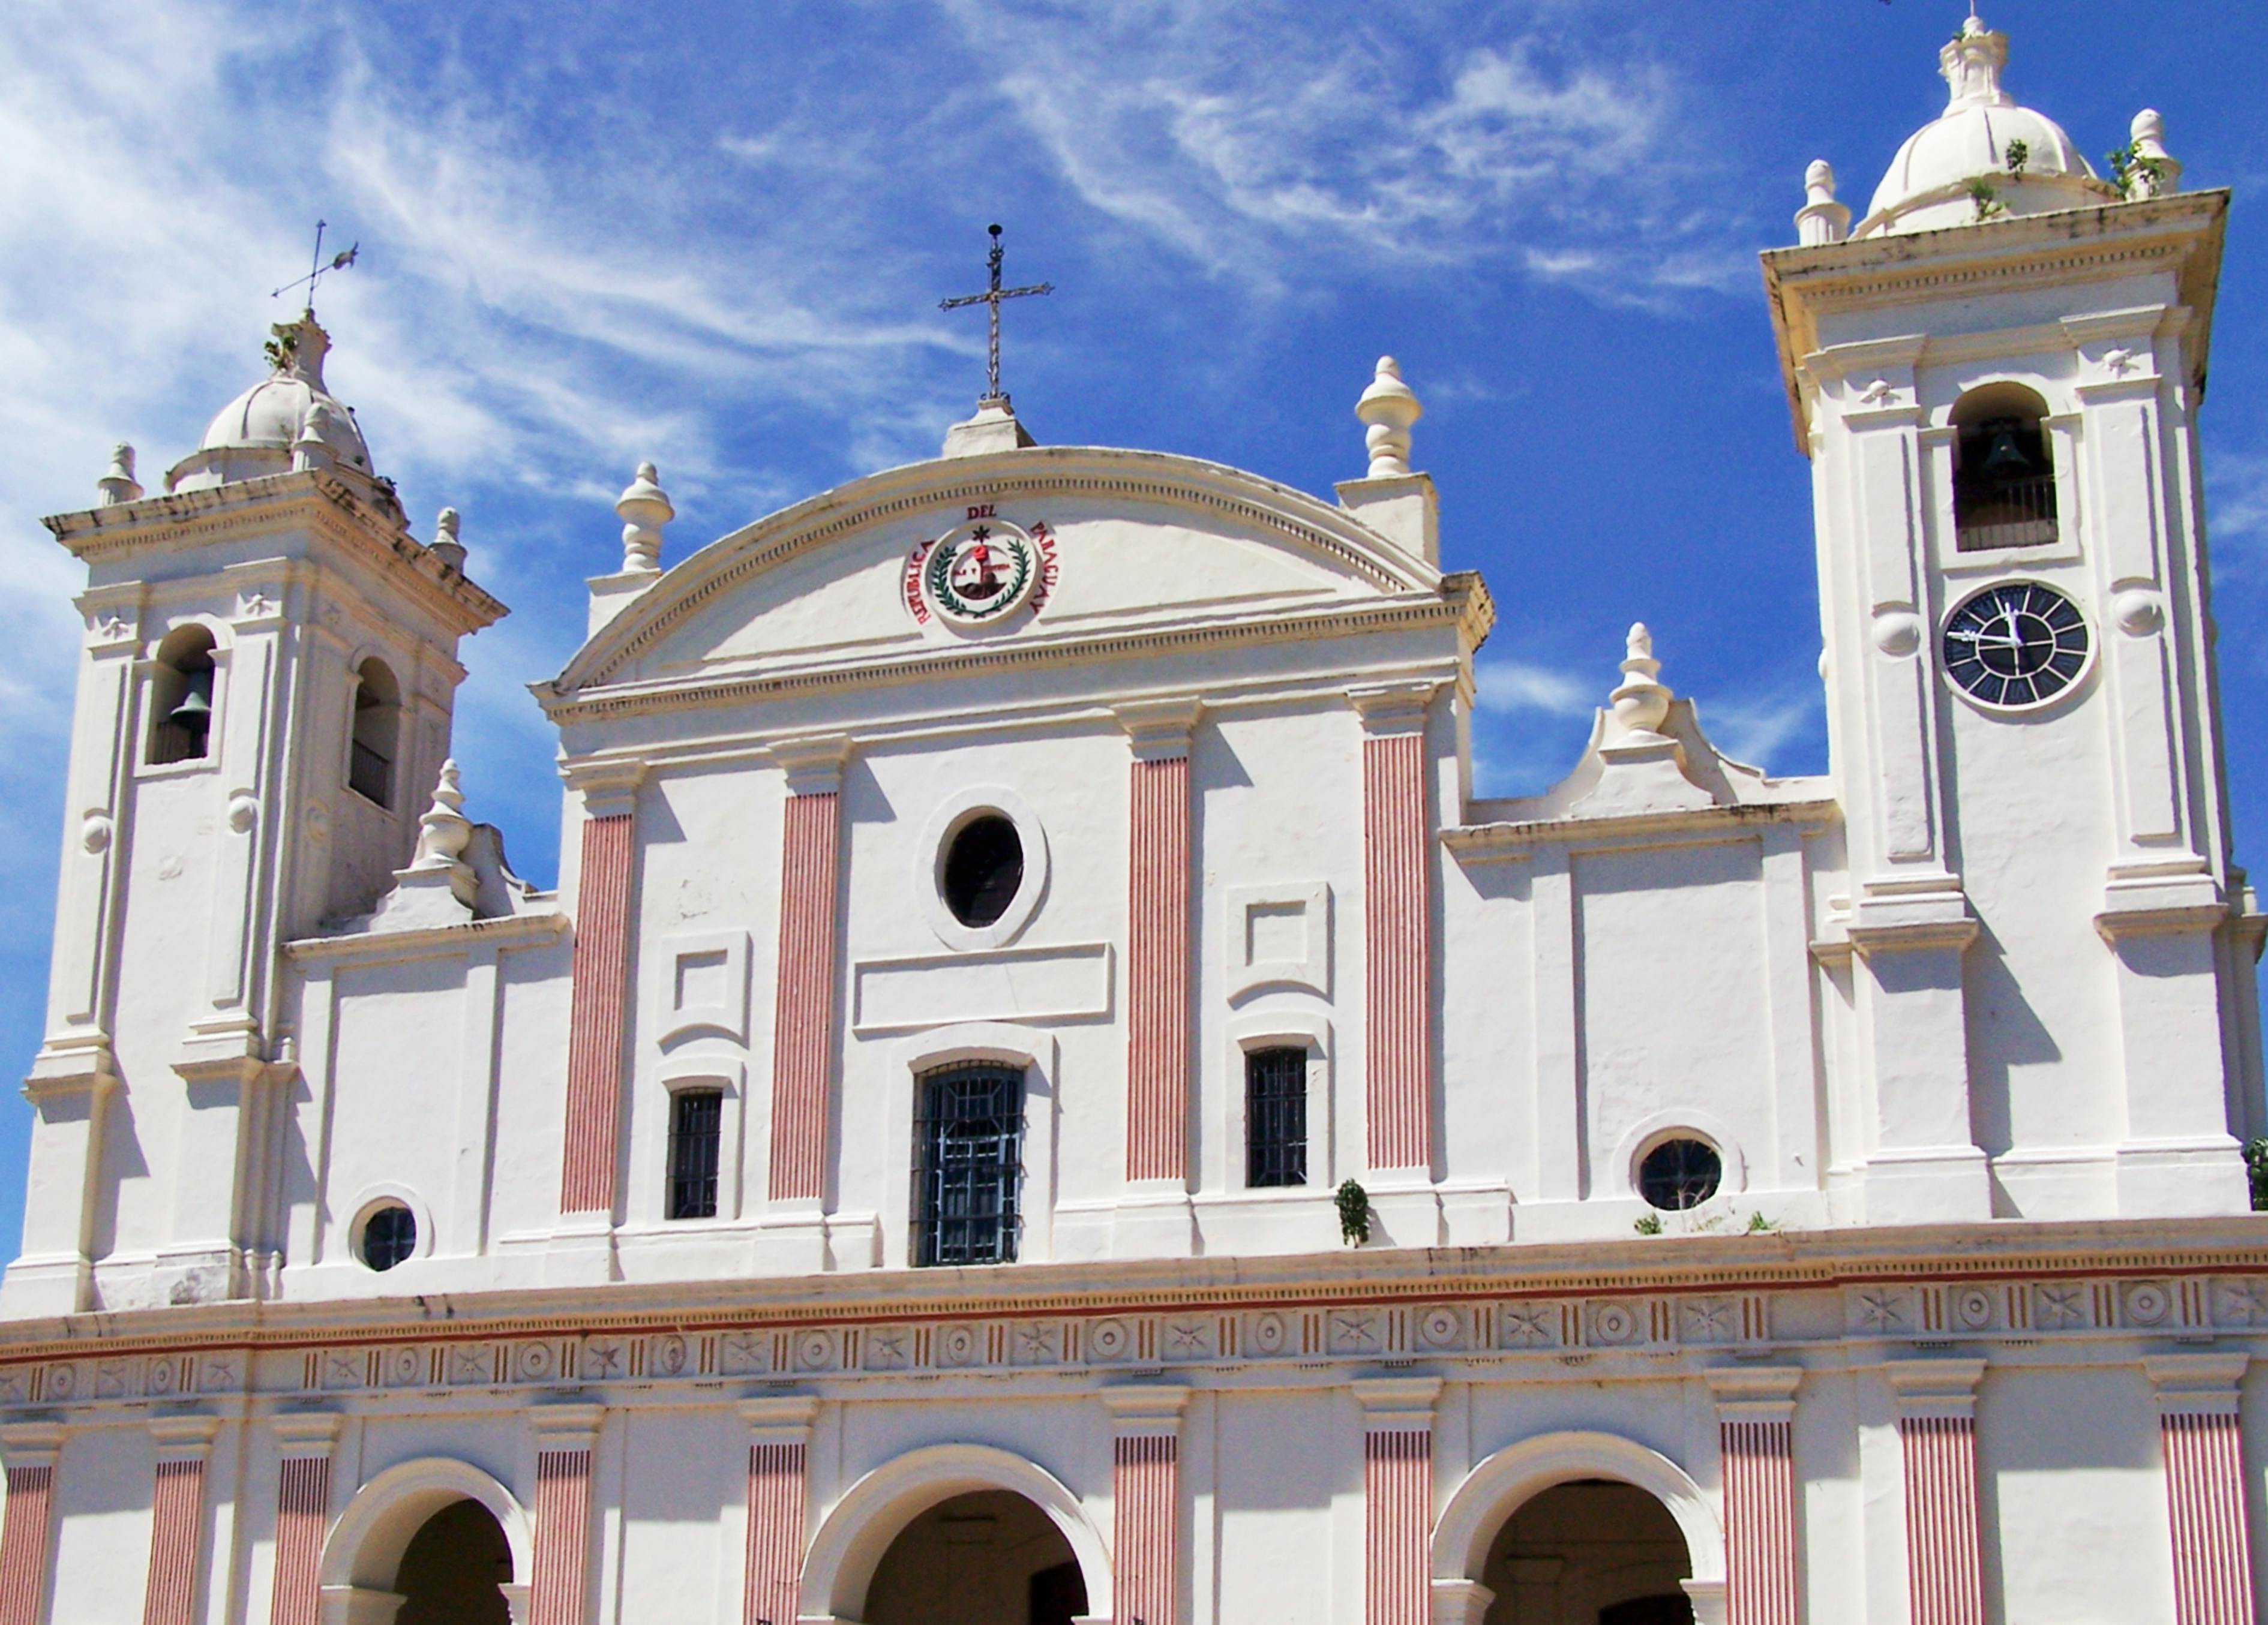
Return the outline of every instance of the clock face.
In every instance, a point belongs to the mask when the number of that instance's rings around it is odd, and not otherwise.
[[[1967,599],[1948,620],[1941,640],[1948,676],[1967,694],[1984,705],[2018,710],[2046,701],[2066,691],[2084,671],[2089,652],[2089,631],[2080,611],[2063,594],[2037,583],[2014,582],[1990,587]]]

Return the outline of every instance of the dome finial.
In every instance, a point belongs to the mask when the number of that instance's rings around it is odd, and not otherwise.
[[[2007,36],[1989,29],[1977,15],[1973,7],[1959,34],[1940,50],[1940,73],[1949,86],[1948,111],[1971,106],[2000,107],[2015,105],[1999,82],[2007,59]]]
[[[1632,623],[1626,636],[1625,658],[1621,664],[1624,680],[1609,696],[1615,719],[1625,734],[1651,734],[1656,732],[1668,715],[1673,691],[1657,680],[1661,663],[1654,658],[1652,635],[1643,622]]]
[[[445,562],[461,571],[468,554],[460,538],[460,515],[453,507],[443,507],[436,520],[434,539],[429,545],[430,550]]]
[[[1847,234],[1851,216],[1849,208],[1837,201],[1837,180],[1831,165],[1824,158],[1813,160],[1805,173],[1807,203],[1795,216],[1800,246],[1815,246],[1841,241]]]
[[[136,475],[136,451],[131,445],[121,442],[114,445],[108,471],[98,482],[104,505],[116,505],[138,500],[144,496],[144,490]]]

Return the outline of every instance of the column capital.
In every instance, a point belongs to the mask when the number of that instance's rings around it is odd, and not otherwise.
[[[532,1408],[529,1414],[538,1452],[590,1451],[593,1446],[608,1408],[598,1403],[547,1403]]]
[[[821,1402],[816,1396],[806,1394],[785,1394],[747,1398],[740,1401],[737,1408],[750,1431],[750,1443],[756,1445],[792,1445],[806,1443]]]
[[[1702,1373],[1724,1420],[1783,1422],[1791,1420],[1795,1404],[1794,1393],[1805,1373],[1801,1367],[1760,1365],[1711,1369]]]
[[[147,1423],[156,1443],[158,1460],[203,1460],[210,1455],[213,1441],[221,1425],[220,1418],[210,1414],[193,1413],[152,1416]]]
[[[1121,1438],[1142,1435],[1177,1434],[1180,1420],[1190,1392],[1186,1386],[1144,1383],[1106,1387],[1098,1395],[1111,1414],[1115,1435]]]
[[[1439,1377],[1359,1379],[1350,1385],[1363,1410],[1366,1431],[1431,1430],[1433,1423],[1433,1408],[1444,1385]]]
[[[793,796],[831,795],[839,791],[843,770],[852,751],[852,741],[846,733],[835,732],[797,736],[773,741],[768,753],[786,776],[789,793]]]
[[[66,1432],[62,1423],[51,1421],[26,1421],[0,1425],[0,1459],[9,1469],[54,1467]]]
[[[319,1457],[328,1459],[333,1452],[343,1423],[343,1416],[335,1411],[288,1411],[276,1414],[270,1423],[284,1455],[293,1457]]]
[[[1189,754],[1191,734],[1203,711],[1203,702],[1192,696],[1127,702],[1112,707],[1113,715],[1128,737],[1137,761],[1183,759]]]
[[[593,819],[628,816],[634,811],[637,790],[645,773],[645,764],[637,759],[611,758],[588,758],[563,765],[562,774],[570,790],[582,796],[586,816]]]
[[[1366,733],[1375,736],[1417,733],[1423,732],[1432,698],[1446,685],[1446,679],[1428,678],[1351,687],[1345,692],[1359,716]]]
[[[1977,1387],[1987,1365],[1983,1359],[1923,1358],[1893,1362],[1883,1368],[1896,1397],[1901,1419],[1936,1416],[1973,1418]]]
[[[2142,1363],[2154,1386],[2161,1415],[2237,1414],[2239,1404],[2238,1386],[2250,1363],[2250,1356],[2242,1351],[2191,1353],[2146,1357]]]

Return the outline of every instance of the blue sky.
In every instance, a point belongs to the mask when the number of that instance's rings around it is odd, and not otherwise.
[[[678,509],[667,558],[843,478],[929,455],[983,384],[982,320],[935,304],[981,285],[985,223],[1007,224],[1011,276],[1058,289],[1008,312],[1007,386],[1042,441],[1157,447],[1226,461],[1322,494],[1364,467],[1351,404],[1381,352],[1394,352],[1426,406],[1414,459],[1440,482],[1445,562],[1486,572],[1501,615],[1482,661],[1476,749],[1484,793],[1541,790],[1573,760],[1637,618],[1722,746],[1783,774],[1825,767],[1807,467],[1793,450],[1754,254],[1790,239],[1806,162],[1825,156],[1860,209],[1899,142],[1943,105],[1933,52],[1966,12],[1951,0],[1351,4],[1330,0],[775,0],[762,4],[268,4],[261,0],[9,0],[0,32],[0,614],[15,658],[0,670],[0,1054],[18,1076],[38,1045],[54,893],[78,572],[36,518],[91,504],[113,440],[135,442],[152,489],[217,407],[259,375],[272,287],[298,273],[318,215],[363,254],[321,297],[335,345],[328,371],[418,523],[458,506],[473,573],[515,613],[468,643],[456,740],[472,813],[504,826],[516,867],[548,884],[556,863],[552,740],[522,685],[560,668],[580,638],[585,580],[620,559],[613,500],[640,459],[655,459]],[[1985,18],[2013,36],[2009,87],[2099,155],[2154,105],[2192,186],[2236,188],[2205,424],[2220,654],[2240,855],[2268,851],[2268,268],[2255,198],[2268,168],[2257,64],[2268,60],[2268,6],[1995,0]],[[14,1251],[28,1108],[0,1107],[0,1253]]]

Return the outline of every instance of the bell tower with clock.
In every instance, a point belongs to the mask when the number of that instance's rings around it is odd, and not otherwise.
[[[1940,53],[1949,106],[1906,143],[1855,227],[1824,162],[1812,165],[1798,246],[1764,256],[1799,445],[1812,462],[1831,760],[1849,841],[1850,894],[1827,901],[1821,956],[1845,971],[1855,1087],[1843,1105],[1862,1148],[1830,1172],[1837,1202],[1867,1223],[2221,1213],[2249,1206],[2240,1141],[2263,1130],[2252,970],[2263,924],[2231,852],[2216,768],[2221,747],[2210,637],[2197,430],[2228,194],[2183,191],[2155,113],[2139,114],[2114,177],[2097,177],[2061,129],[2001,89],[2008,41],[1975,18]]]

